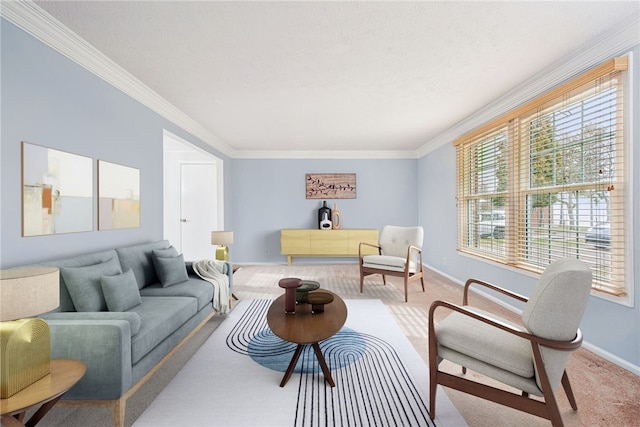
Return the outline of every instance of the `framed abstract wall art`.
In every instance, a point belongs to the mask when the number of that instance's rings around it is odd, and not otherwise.
[[[93,162],[91,158],[22,141],[22,237],[93,231]]]
[[[305,180],[306,184],[306,199],[356,199],[356,173],[344,173],[342,174],[306,174]]]
[[[140,227],[140,173],[139,169],[108,162],[98,159],[98,230],[104,230],[130,228]]]

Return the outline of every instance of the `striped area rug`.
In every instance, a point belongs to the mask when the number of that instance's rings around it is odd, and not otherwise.
[[[270,299],[242,300],[224,322],[138,419],[134,426],[321,426],[460,426],[467,425],[441,390],[438,394],[438,417],[433,423],[428,416],[428,370],[380,300],[346,300],[348,315],[346,324],[335,336],[319,343],[337,385],[332,388],[325,381],[312,348],[306,346],[289,381],[282,389],[279,384],[295,349],[295,345],[283,341],[272,333],[267,326],[266,313],[271,303]]]

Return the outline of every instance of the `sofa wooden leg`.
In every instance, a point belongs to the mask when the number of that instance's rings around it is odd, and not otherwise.
[[[126,399],[121,398],[113,401],[112,409],[112,413],[113,423],[114,427],[124,427],[125,423],[126,403]]]

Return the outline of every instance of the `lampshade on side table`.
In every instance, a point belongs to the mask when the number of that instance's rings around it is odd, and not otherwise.
[[[54,310],[59,304],[59,272],[57,268],[47,267],[37,267],[33,268],[19,268],[0,271],[0,398],[5,399],[15,394],[50,373],[50,334],[48,325],[44,320],[30,317]]]
[[[219,245],[216,249],[216,259],[222,261],[229,261],[229,254],[227,245],[233,243],[233,231],[211,231],[211,245]]]

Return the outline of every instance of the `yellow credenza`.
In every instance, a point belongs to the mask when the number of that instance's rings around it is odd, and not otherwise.
[[[294,256],[318,257],[322,256],[337,257],[357,257],[360,242],[365,242],[378,245],[378,229],[347,229],[331,230],[309,229],[281,229],[281,254],[286,255],[289,266]],[[366,254],[378,252],[373,248],[367,248]]]

